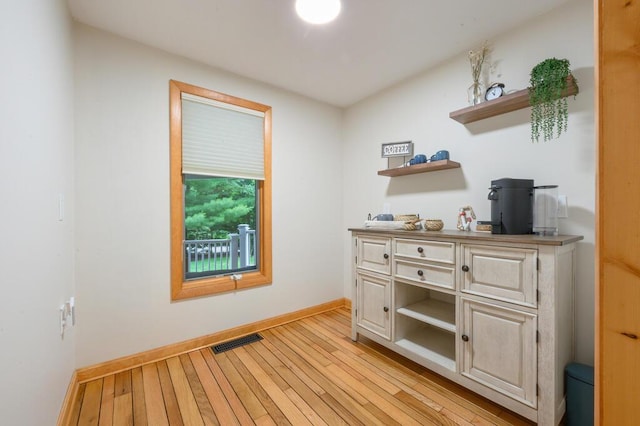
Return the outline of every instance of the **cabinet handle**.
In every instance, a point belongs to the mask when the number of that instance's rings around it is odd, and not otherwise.
[[[469,337],[468,336],[463,334],[461,337],[464,342],[468,342],[469,341]]]
[[[422,270],[418,270],[417,273],[421,280],[424,280],[424,272]]]
[[[464,265],[461,267],[462,271],[467,272],[469,271],[469,267],[468,265]]]
[[[389,308],[385,306],[383,309],[384,312],[388,312],[389,310]]]
[[[420,252],[421,256],[424,252],[424,249],[422,247],[418,247],[417,250],[419,254]]]
[[[386,253],[384,253],[383,256],[384,259],[388,259],[389,257],[390,256]]]

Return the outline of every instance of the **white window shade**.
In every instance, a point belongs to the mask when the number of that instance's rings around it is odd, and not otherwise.
[[[182,94],[182,173],[187,174],[264,180],[264,116],[262,112],[248,109],[187,94]]]

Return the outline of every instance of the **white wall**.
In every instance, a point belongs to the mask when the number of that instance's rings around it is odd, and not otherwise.
[[[343,297],[341,274],[344,258],[341,248],[342,177],[341,152],[342,110],[233,75],[78,24],[75,29],[76,47],[76,192],[77,197],[76,246],[76,265],[78,321],[77,366],[81,367],[283,314]],[[174,303],[170,302],[169,251],[169,82],[170,78],[273,106],[273,285]]]
[[[0,305],[0,425],[42,425],[53,424],[58,415],[74,367],[74,330],[70,329],[61,340],[57,308],[73,294],[73,88],[72,29],[65,2],[61,0],[15,0],[0,2],[0,58],[0,80],[4,83],[0,108],[0,198],[2,202],[2,228],[0,242],[0,263],[2,295]],[[66,204],[64,221],[58,221],[58,194],[64,194]]]
[[[479,220],[490,220],[490,206],[487,195],[491,180],[507,177],[534,179],[536,185],[558,184],[560,193],[569,196],[569,219],[561,219],[560,233],[584,235],[584,239],[578,246],[578,261],[576,299],[577,361],[593,364],[595,171],[593,8],[592,1],[574,0],[552,13],[531,21],[518,29],[490,40],[493,47],[491,62],[495,64],[495,72],[486,80],[504,82],[507,90],[527,88],[530,68],[548,57],[568,58],[579,83],[580,95],[569,100],[569,124],[567,133],[549,142],[532,143],[530,139],[529,108],[465,125],[448,118],[450,112],[466,106],[466,89],[472,83],[467,51],[415,78],[361,102],[346,111],[344,125],[344,228],[361,226],[368,213],[380,213],[384,203],[390,203],[393,213],[418,213],[423,217],[442,218],[447,229],[455,229],[458,207],[472,205]],[[380,143],[413,140],[416,153],[432,154],[441,149],[449,150],[452,160],[460,162],[462,167],[458,169],[393,178],[378,176],[376,171],[387,167],[386,160],[380,158]],[[344,266],[345,294],[350,294],[350,264]],[[348,234],[343,233],[344,249],[349,250]]]

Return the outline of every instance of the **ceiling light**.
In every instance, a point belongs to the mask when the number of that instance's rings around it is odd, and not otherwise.
[[[341,4],[340,0],[296,0],[295,6],[297,14],[305,21],[314,24],[325,24],[335,19],[340,12],[341,8]]]

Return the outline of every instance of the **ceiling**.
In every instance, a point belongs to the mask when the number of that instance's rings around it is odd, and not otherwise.
[[[462,52],[479,47],[482,42],[563,4],[569,0],[457,0],[453,1],[421,0],[342,0],[342,12],[334,22],[319,27],[305,23],[296,16],[292,0],[68,0],[72,16],[79,22],[243,76],[257,80],[340,107],[345,107],[423,71]]]

